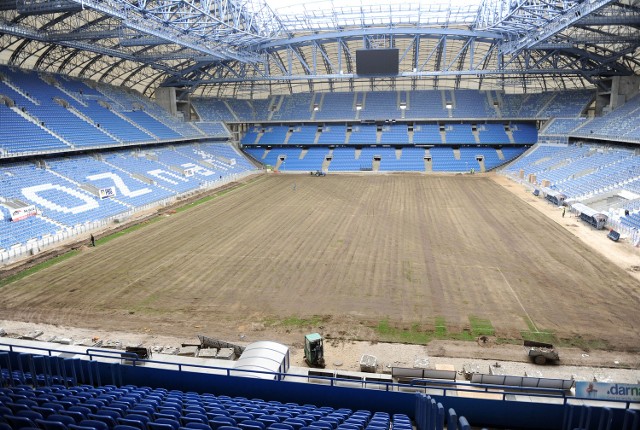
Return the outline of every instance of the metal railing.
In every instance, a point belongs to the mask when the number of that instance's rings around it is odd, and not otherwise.
[[[481,393],[486,395],[487,400],[506,401],[519,401],[534,402],[538,399],[543,403],[570,404],[575,401],[583,403],[588,400],[575,397],[560,389],[458,382],[449,380],[415,379],[407,383],[400,383],[380,381],[367,381],[365,377],[358,379],[316,375],[238,369],[200,364],[173,362],[139,358],[136,354],[119,350],[111,350],[88,348],[82,352],[46,347],[17,345],[0,341],[0,351],[28,354],[32,356],[40,355],[54,357],[60,354],[79,356],[72,359],[96,362],[100,359],[103,363],[121,366],[161,367],[180,372],[199,372],[228,377],[259,377],[263,375],[268,379],[276,381],[299,382],[308,383],[310,379],[323,381],[330,386],[337,386],[400,392],[411,392],[446,397],[465,397],[465,393],[469,393],[467,397],[476,396]],[[589,399],[588,403],[593,406],[602,405],[614,405],[629,410],[633,404],[635,409],[640,408],[640,403],[622,400],[605,400]]]

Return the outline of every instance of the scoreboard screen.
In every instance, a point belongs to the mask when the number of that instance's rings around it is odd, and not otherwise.
[[[356,73],[360,76],[395,76],[399,74],[399,49],[362,49],[356,51]]]

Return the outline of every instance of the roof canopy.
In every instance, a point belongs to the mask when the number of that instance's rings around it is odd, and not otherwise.
[[[181,86],[201,94],[260,97],[265,94],[317,91],[458,88],[534,91],[603,85],[603,77],[640,74],[640,8],[635,0],[561,0],[550,2],[535,0],[486,0],[456,7],[447,2],[398,2],[345,6],[338,2],[327,2],[290,12],[286,10],[275,12],[261,0],[0,0],[0,62],[20,67],[66,74],[137,89],[150,96],[159,85]],[[355,53],[357,49],[398,48],[400,57],[400,75],[366,79],[355,74]]]

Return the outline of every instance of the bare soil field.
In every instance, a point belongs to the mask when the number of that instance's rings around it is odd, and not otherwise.
[[[299,175],[267,175],[207,202],[164,217],[137,230],[99,245],[1,288],[0,309],[1,319],[129,332],[152,333],[190,338],[197,332],[225,339],[268,339],[296,345],[303,333],[316,329],[330,338],[357,339],[376,341],[403,328],[412,333],[427,331],[477,333],[479,328],[492,330],[498,338],[519,339],[521,332],[551,334],[561,339],[583,339],[592,346],[634,351],[640,347],[640,291],[638,280],[608,261],[562,227],[487,176],[405,175],[331,175],[321,178]]]

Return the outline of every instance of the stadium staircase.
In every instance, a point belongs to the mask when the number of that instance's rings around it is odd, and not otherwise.
[[[30,114],[26,112],[15,106],[9,108],[18,115],[22,117],[26,120],[33,124],[37,127],[50,135],[58,140],[62,143],[70,148],[74,148],[74,145],[70,142],[50,129],[41,124],[43,123]]]
[[[122,120],[125,121],[142,132],[146,134],[147,134],[155,140],[158,141],[161,139],[159,137],[143,127],[125,115],[124,115],[120,112],[113,110],[111,112]]]
[[[94,127],[99,131],[103,133],[113,140],[121,144],[124,143],[120,138],[113,134],[103,127],[100,127],[95,123],[96,122],[72,106],[70,104],[67,108],[67,110],[86,123]]]

